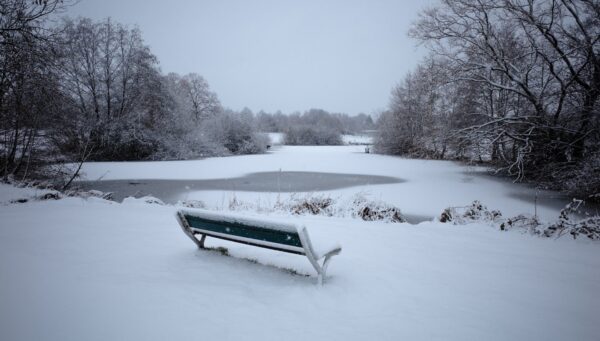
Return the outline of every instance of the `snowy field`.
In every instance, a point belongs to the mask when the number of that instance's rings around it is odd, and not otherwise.
[[[454,226],[431,221],[416,225],[366,222],[357,219],[316,216],[285,216],[271,213],[270,218],[306,224],[313,240],[339,242],[343,247],[342,254],[333,258],[324,287],[317,286],[315,273],[306,258],[208,238],[208,246],[226,246],[233,257],[225,257],[215,251],[199,251],[181,231],[174,217],[176,206],[148,204],[133,199],[120,204],[99,199],[70,198],[14,204],[10,200],[35,197],[43,192],[0,185],[0,340],[162,340],[169,339],[276,340],[597,340],[599,333],[600,299],[600,245],[583,240],[537,238],[514,231],[505,233],[481,224]],[[531,209],[513,193],[523,186],[507,186],[454,163],[410,160],[362,153],[360,146],[315,148],[283,147],[270,154],[177,162],[93,163],[84,168],[89,179],[194,179],[234,177],[253,172],[278,170],[387,175],[405,179],[405,183],[352,187],[329,192],[331,196],[345,197],[361,191],[394,204],[408,212],[437,215],[447,205],[467,204],[477,198],[489,206],[514,213]],[[220,193],[197,191],[182,194],[218,206],[222,196],[234,195],[245,200],[268,200],[269,193]],[[550,208],[540,208],[545,216],[553,217],[557,211]]]

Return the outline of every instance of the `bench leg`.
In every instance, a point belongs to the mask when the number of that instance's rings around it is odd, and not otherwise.
[[[326,269],[323,268],[315,258],[312,252],[308,251],[307,253],[306,251],[306,255],[309,260],[309,261],[313,266],[317,272],[317,280],[319,285],[322,285],[326,274]]]
[[[321,285],[323,284],[326,274],[327,268],[332,257],[340,253],[342,249],[337,249],[330,252],[324,255],[324,259],[322,265],[318,263],[320,262],[316,258],[306,230],[304,227],[299,234],[302,243],[305,250],[305,253],[309,261],[313,266],[317,272],[318,276],[318,284]]]
[[[333,255],[338,254],[336,253],[334,254],[330,254],[325,257],[323,262],[322,269],[323,276],[325,276],[328,266]]]
[[[198,244],[199,248],[203,249],[205,248],[204,244],[206,237],[206,235],[204,234],[202,234]]]
[[[318,279],[319,284],[322,285],[325,277],[327,269],[330,263],[331,258],[335,255],[339,254],[341,250],[335,250],[335,251],[328,253],[324,258],[322,265],[320,265],[320,273],[318,269],[317,271],[319,272]]]
[[[192,231],[184,217],[178,212],[176,216],[180,226],[185,234],[201,249],[205,249],[204,244],[206,237],[206,235],[202,234],[202,236],[200,240],[199,240],[194,236],[197,234]]]

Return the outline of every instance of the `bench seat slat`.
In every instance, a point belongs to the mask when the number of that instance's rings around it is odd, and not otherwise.
[[[232,238],[243,238],[249,240],[253,240],[257,243],[265,242],[273,244],[280,244],[283,246],[293,247],[299,249],[303,249],[302,243],[297,232],[286,231],[269,229],[257,226],[253,226],[237,222],[229,222],[217,221],[206,219],[196,216],[188,215],[184,215],[191,228],[215,233]]]
[[[203,230],[202,229],[192,228],[192,231],[212,237],[253,246],[255,246],[269,249],[279,251],[300,255],[305,255],[304,249],[296,247],[262,241],[258,240],[235,236],[222,234],[221,233]]]

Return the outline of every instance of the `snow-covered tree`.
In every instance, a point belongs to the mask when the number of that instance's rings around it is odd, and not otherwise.
[[[587,164],[592,164],[600,144],[599,100],[600,94],[600,2],[593,0],[442,0],[441,4],[423,11],[409,34],[430,46],[432,57],[444,64],[439,79],[434,81],[423,69],[428,69],[429,61],[424,61],[394,93],[390,112],[382,117],[388,130],[393,126],[401,136],[397,137],[387,132],[380,133],[379,144],[383,152],[403,153],[415,151],[403,145],[414,146],[419,150],[435,151],[436,147],[429,145],[440,136],[452,150],[452,155],[492,162],[517,179],[526,179],[554,184],[565,184],[564,177]],[[414,140],[418,135],[427,137],[430,143]],[[388,125],[393,116],[400,120],[394,125]],[[445,93],[441,96],[427,97],[428,94]]]

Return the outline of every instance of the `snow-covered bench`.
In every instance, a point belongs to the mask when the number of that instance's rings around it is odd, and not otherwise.
[[[316,248],[311,242],[305,226],[298,226],[294,224],[277,222],[260,219],[246,217],[234,214],[222,214],[204,210],[196,209],[192,210],[181,210],[177,212],[176,217],[184,233],[195,242],[198,247],[203,249],[205,240],[207,236],[213,237],[235,242],[306,256],[317,272],[319,284],[322,284],[331,257],[340,253],[342,248],[338,245],[324,248]],[[195,236],[200,234],[200,240]],[[322,263],[318,262],[322,259]]]

